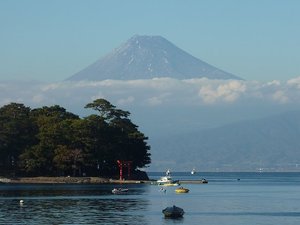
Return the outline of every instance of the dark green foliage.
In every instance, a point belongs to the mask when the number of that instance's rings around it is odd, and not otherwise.
[[[84,175],[91,176],[99,175],[106,176],[117,175],[118,171],[117,164],[117,160],[128,160],[133,162],[132,169],[143,168],[151,162],[149,152],[150,148],[146,142],[147,138],[139,131],[137,126],[128,118],[131,113],[118,109],[105,99],[98,99],[91,103],[87,104],[85,108],[91,108],[98,111],[99,115],[93,114],[85,118],[81,118],[73,113],[68,112],[63,108],[57,105],[49,107],[44,107],[31,110],[22,104],[14,103],[3,106],[0,110],[0,175],[38,175],[49,176],[65,175],[80,176]]]
[[[16,171],[18,164],[18,156],[27,148],[32,145],[37,141],[34,134],[36,132],[36,128],[30,116],[30,108],[26,107],[22,104],[15,103],[11,103],[0,108],[0,170],[12,171],[12,175]]]

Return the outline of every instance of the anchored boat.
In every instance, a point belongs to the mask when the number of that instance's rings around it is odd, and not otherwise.
[[[157,179],[157,183],[158,185],[169,186],[176,186],[180,185],[178,183],[178,181],[176,181],[172,180],[171,173],[169,169],[166,172],[166,176],[161,177],[158,181]]]
[[[189,189],[182,187],[180,187],[174,190],[176,191],[174,192],[179,193],[188,193],[189,191]]]
[[[114,188],[112,191],[113,194],[123,194],[128,192],[128,189],[122,188]]]
[[[162,210],[162,214],[163,213],[165,217],[170,218],[178,218],[183,216],[184,214],[184,210],[181,208],[174,205],[172,207],[168,207]]]

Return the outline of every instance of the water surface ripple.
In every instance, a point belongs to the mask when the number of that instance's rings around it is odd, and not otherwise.
[[[121,185],[129,189],[129,193],[122,195],[115,195],[110,191],[117,185],[71,185],[67,184],[49,185],[0,184],[0,224],[53,224],[88,224],[121,225],[125,224],[140,225],[176,224],[235,225],[272,225],[277,224],[292,225],[299,224],[300,218],[300,173],[198,173],[193,176],[189,173],[173,173],[174,179],[196,179],[205,178],[210,182],[206,184],[189,184],[183,185],[191,190],[188,194],[178,194],[174,192],[175,187],[166,187],[166,193],[160,191],[159,187],[155,185],[141,184]],[[184,209],[185,213],[183,218],[176,220],[164,218],[161,209],[174,204]],[[164,173],[149,173],[150,177],[155,180]],[[22,198],[23,204],[19,203]]]

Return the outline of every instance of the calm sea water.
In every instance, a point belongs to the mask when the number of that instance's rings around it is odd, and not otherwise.
[[[167,187],[166,193],[159,191],[159,187],[155,185],[140,184],[130,185],[121,185],[129,189],[128,194],[120,195],[115,195],[110,192],[117,185],[20,185],[0,184],[0,224],[105,224],[158,225],[156,224],[227,225],[295,225],[300,224],[300,173],[198,173],[194,175],[187,173],[173,173],[174,179],[196,179],[205,178],[210,182],[206,184],[188,184],[183,186],[191,189],[189,194],[178,194],[174,192],[175,187]],[[166,207],[174,205],[184,208],[185,214],[182,219],[165,219],[161,211]],[[150,177],[154,179],[159,178],[164,173],[149,173]],[[20,204],[21,198],[25,203]]]

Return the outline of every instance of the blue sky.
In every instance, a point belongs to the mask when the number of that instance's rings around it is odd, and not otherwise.
[[[300,76],[300,12],[300,1],[294,0],[250,0],[246,1],[234,0],[148,0],[53,0],[49,1],[43,0],[0,0],[0,25],[1,29],[0,42],[0,80],[36,80],[49,82],[62,81],[95,61],[136,34],[147,35],[160,35],[191,54],[210,64],[248,80],[269,81],[276,79],[285,80]]]

